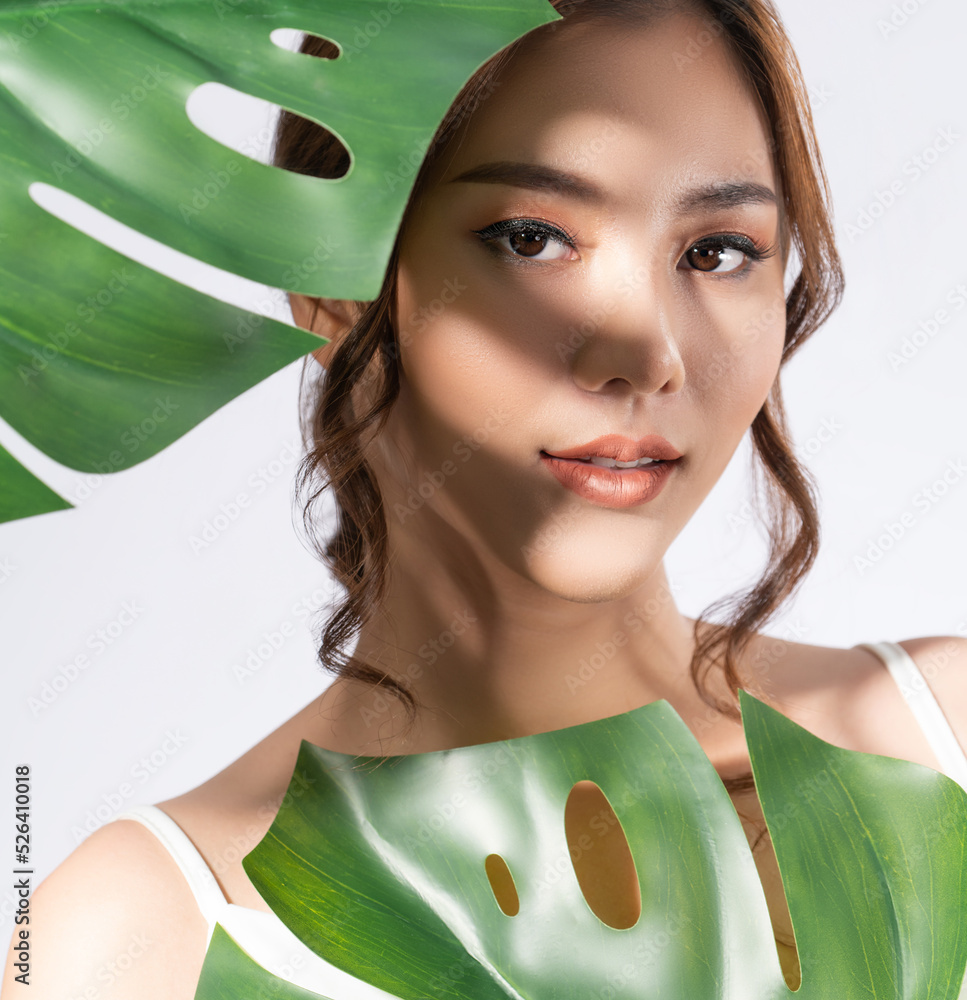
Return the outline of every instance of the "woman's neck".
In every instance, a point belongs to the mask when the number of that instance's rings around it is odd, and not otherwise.
[[[600,603],[578,603],[553,596],[517,578],[469,577],[458,570],[432,574],[424,563],[418,580],[396,571],[383,602],[384,614],[362,632],[353,659],[388,675],[410,689],[419,707],[412,725],[401,701],[381,687],[350,679],[338,679],[322,697],[318,743],[340,752],[376,755],[424,752],[518,737],[575,725],[620,713],[663,698],[670,702],[723,773],[743,768],[744,742],[738,723],[709,707],[695,689],[689,668],[694,648],[693,621],[680,614],[661,563],[642,587],[626,598]],[[713,695],[727,700],[728,690],[714,670]]]

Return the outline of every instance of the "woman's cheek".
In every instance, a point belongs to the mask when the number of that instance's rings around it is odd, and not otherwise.
[[[700,354],[692,368],[692,391],[709,403],[716,397],[732,414],[732,422],[738,417],[751,420],[767,397],[779,370],[784,342],[786,318],[785,302],[780,289],[766,289],[743,300],[736,297],[723,297],[706,304],[706,329],[717,333],[704,339]]]

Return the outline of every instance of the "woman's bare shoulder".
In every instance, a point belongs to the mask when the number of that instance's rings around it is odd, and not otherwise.
[[[778,708],[818,736],[839,746],[914,761],[937,769],[939,765],[907,701],[882,659],[865,648],[821,646],[757,636],[750,648],[749,664]],[[967,744],[967,638],[955,636],[934,636],[901,640],[898,644],[908,652],[924,676],[963,747]]]
[[[289,788],[302,739],[319,739],[320,727],[315,724],[315,703],[311,703],[227,767],[202,784],[181,795],[158,804],[184,831],[204,859],[229,902],[254,909],[269,910],[242,867],[241,861],[262,839],[270,826]]]
[[[33,1000],[61,1000],[65,997],[153,1000],[191,1000],[205,951],[207,927],[176,864],[153,835],[137,822],[118,820],[97,830],[42,882],[32,896],[29,928],[33,957],[29,987],[14,982],[11,961],[7,961],[2,1000],[15,1000],[22,995]]]
[[[180,868],[156,836],[139,821],[117,820],[105,824],[78,846],[32,894],[31,943],[36,948],[29,988],[15,983],[9,970],[3,986],[3,1000],[54,1000],[110,997],[114,1000],[192,1000],[207,946],[207,923]],[[180,826],[207,863],[228,901],[254,909],[269,910],[242,869],[241,859],[255,847],[272,822],[288,786],[301,739],[313,736],[313,706],[309,706],[202,785],[157,806]]]
[[[912,657],[948,719],[961,747],[967,748],[967,637],[944,635],[907,639],[899,643]]]

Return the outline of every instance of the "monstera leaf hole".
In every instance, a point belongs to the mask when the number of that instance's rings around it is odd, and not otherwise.
[[[256,313],[286,321],[287,309],[280,298],[274,303],[266,286],[224,270],[168,246],[120,222],[72,194],[44,182],[33,182],[28,189],[29,196],[36,204],[50,214],[100,243],[140,264],[198,291]],[[84,305],[98,316],[106,312],[116,299],[122,299],[128,286],[136,283],[137,273],[122,267],[117,275],[107,274],[104,278],[117,280],[107,282]]]
[[[606,925],[615,929],[632,928],[640,918],[642,907],[639,878],[625,832],[604,792],[593,781],[579,781],[571,789],[564,810],[565,834],[573,868],[584,898],[592,912]]]
[[[186,100],[185,111],[192,124],[203,133],[239,155],[264,165],[269,162],[280,109],[277,105],[217,82],[209,81],[195,88]],[[339,148],[330,150],[326,164],[334,164],[328,169],[319,169],[318,174],[328,179],[336,179],[347,174],[351,160],[349,150],[338,136],[322,126],[313,123],[314,127],[329,135]],[[333,45],[333,55],[320,58],[334,58],[339,52]],[[248,123],[243,130],[238,127],[241,122]],[[302,117],[286,111],[291,117]]]
[[[290,29],[275,29],[270,36],[273,42],[302,56],[327,60],[335,60],[342,56],[343,50],[334,40],[314,33],[297,31]],[[352,161],[349,150],[336,134],[323,126],[317,125],[318,129],[328,135],[336,144],[328,146],[324,156],[314,158],[310,173],[321,178],[330,179],[338,179],[348,174]],[[295,117],[294,113],[287,110],[283,115]]]
[[[320,35],[295,29],[277,28],[270,33],[270,40],[279,47],[289,51],[327,59],[336,59],[341,55],[341,51],[337,43],[333,40]],[[307,50],[304,54],[300,51],[304,45]]]
[[[520,907],[519,897],[513,877],[505,861],[500,855],[492,854],[485,858],[485,870],[496,900],[502,912],[508,916],[515,916],[519,913]]]

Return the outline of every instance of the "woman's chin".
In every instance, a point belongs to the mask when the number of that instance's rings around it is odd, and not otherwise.
[[[573,531],[566,537],[547,542],[542,546],[525,546],[523,550],[526,575],[542,589],[564,599],[581,603],[600,603],[628,597],[644,586],[660,566],[665,546],[659,546],[655,537],[621,538],[612,534],[607,539]]]

